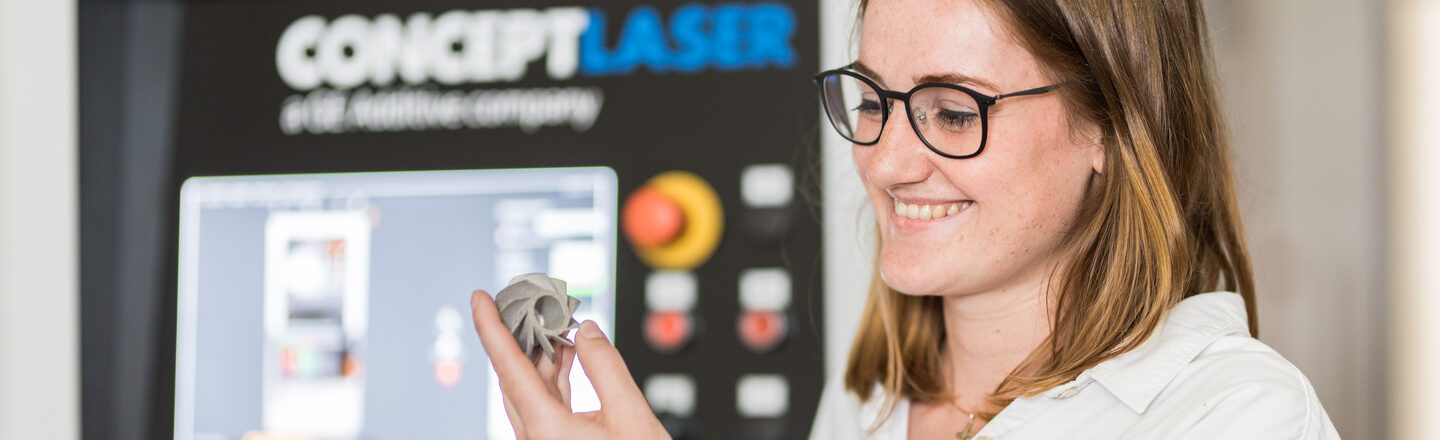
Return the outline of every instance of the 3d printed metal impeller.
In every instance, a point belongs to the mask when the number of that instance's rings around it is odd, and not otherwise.
[[[533,362],[542,350],[553,363],[555,359],[555,350],[550,341],[573,347],[573,343],[564,337],[569,330],[578,328],[578,323],[573,318],[573,314],[580,304],[580,300],[566,295],[566,282],[540,273],[534,273],[514,277],[508,286],[497,294],[496,301],[502,321],[515,337],[520,347]]]

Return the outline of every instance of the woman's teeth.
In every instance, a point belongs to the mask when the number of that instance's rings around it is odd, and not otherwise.
[[[900,216],[913,219],[925,220],[938,219],[953,215],[966,208],[974,202],[967,201],[956,203],[932,205],[908,204],[895,200],[895,213]]]

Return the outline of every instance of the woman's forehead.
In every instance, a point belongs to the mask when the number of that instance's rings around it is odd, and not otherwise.
[[[990,91],[996,93],[1008,92],[1010,88],[1042,81],[1038,64],[1030,53],[1012,37],[986,0],[873,0],[868,2],[860,31],[859,61],[887,88],[903,90],[918,83],[926,76],[939,77],[955,75],[973,77],[1001,89]]]

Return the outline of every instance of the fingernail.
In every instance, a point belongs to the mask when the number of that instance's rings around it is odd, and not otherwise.
[[[580,325],[580,332],[583,337],[590,339],[604,339],[604,335],[600,330],[594,321],[587,320]]]
[[[476,306],[478,302],[478,297],[479,293],[478,291],[476,292],[472,292],[471,305],[471,306],[473,310]]]

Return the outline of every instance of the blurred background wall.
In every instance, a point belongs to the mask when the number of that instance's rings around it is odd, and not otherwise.
[[[1432,0],[1398,0],[1391,2],[1386,15],[1386,41],[1390,58],[1386,89],[1390,99],[1386,123],[1390,156],[1386,173],[1390,191],[1389,217],[1385,225],[1389,246],[1387,270],[1388,290],[1391,298],[1388,330],[1391,335],[1385,370],[1389,385],[1388,426],[1393,438],[1414,439],[1440,438],[1440,426],[1434,422],[1440,406],[1434,397],[1440,386],[1436,373],[1440,368],[1440,320],[1435,316],[1440,310],[1440,289],[1435,286],[1435,277],[1440,271],[1440,166],[1440,114],[1435,105],[1440,99],[1440,12],[1440,2]]]
[[[0,0],[0,439],[73,439],[79,435],[78,333],[77,176],[74,1],[64,0],[48,1]]]

